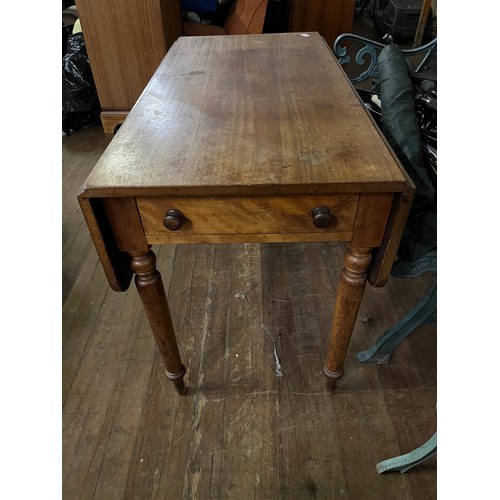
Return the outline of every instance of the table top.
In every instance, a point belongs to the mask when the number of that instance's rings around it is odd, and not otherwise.
[[[287,33],[256,35],[197,37],[181,37],[175,42],[86,182],[83,191],[84,197],[185,195],[282,194],[345,192],[396,192],[408,190],[408,177],[362,104],[330,49],[318,33]]]

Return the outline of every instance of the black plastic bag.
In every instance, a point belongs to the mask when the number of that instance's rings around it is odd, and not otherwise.
[[[101,110],[82,33],[80,32],[69,36],[67,42],[67,52],[62,60],[62,106],[63,130],[68,136],[71,130],[78,130],[98,119]]]

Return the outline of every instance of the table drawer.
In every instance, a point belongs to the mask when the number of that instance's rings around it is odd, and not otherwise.
[[[268,197],[159,197],[137,198],[137,203],[148,243],[165,243],[235,241],[295,241],[294,235],[302,234],[300,241],[338,240],[349,239],[352,232],[358,201],[358,195],[307,195]],[[167,229],[164,221],[167,214],[171,209],[178,212],[171,212],[167,225],[173,226],[180,225],[178,229]],[[315,213],[317,223],[327,224],[327,227],[317,227],[312,220]]]

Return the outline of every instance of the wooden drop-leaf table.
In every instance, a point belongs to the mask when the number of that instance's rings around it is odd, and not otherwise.
[[[367,279],[374,286],[383,286],[388,278],[413,198],[414,186],[366,110],[331,51],[318,32],[232,36],[180,37],[173,45],[77,196],[109,283],[115,291],[126,291],[133,276],[168,375],[179,393],[184,394],[184,371],[162,281],[151,246],[155,244],[348,241],[336,297],[332,328],[323,371],[330,391],[340,376]]]

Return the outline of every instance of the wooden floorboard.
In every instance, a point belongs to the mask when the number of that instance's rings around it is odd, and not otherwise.
[[[389,365],[361,365],[353,358],[356,352],[367,348],[382,332],[407,313],[426,291],[432,279],[428,275],[413,279],[391,279],[383,289],[367,288],[345,365],[345,373],[333,398],[324,392],[322,369],[344,244],[277,244],[187,245],[154,247],[168,296],[183,361],[187,367],[188,395],[179,398],[167,380],[134,285],[125,293],[114,293],[108,286],[76,200],[77,191],[111,139],[97,126],[63,137],[63,285],[62,330],[63,497],[69,499],[310,499],[427,499],[436,497],[436,457],[405,473],[377,474],[375,466],[378,461],[408,452],[424,443],[436,430],[436,325],[424,326],[401,343]],[[272,341],[261,325],[261,320],[276,339],[284,377],[275,376]],[[250,304],[235,296],[244,293]]]

